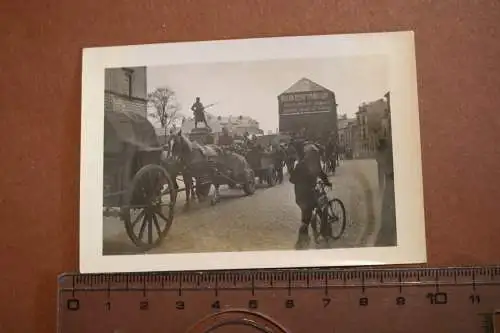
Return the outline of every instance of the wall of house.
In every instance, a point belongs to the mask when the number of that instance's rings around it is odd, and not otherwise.
[[[105,94],[105,111],[128,111],[140,114],[146,116],[147,112],[147,102],[142,99],[133,98],[129,98],[106,91]]]
[[[105,70],[105,90],[118,94],[144,99],[147,99],[147,72],[146,67],[131,67],[129,68],[110,68]],[[129,78],[131,78],[132,85],[131,86],[131,91],[129,91]]]
[[[114,68],[106,69],[105,74],[105,111],[128,111],[137,113],[146,116],[147,112],[147,74],[146,67],[133,67],[131,68]]]

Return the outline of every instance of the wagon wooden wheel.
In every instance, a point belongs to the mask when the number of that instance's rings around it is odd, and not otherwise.
[[[140,169],[134,177],[128,190],[125,196],[125,205],[122,209],[122,217],[125,223],[126,232],[135,245],[144,251],[146,251],[159,246],[166,236],[172,224],[177,193],[172,180],[167,171],[162,167],[158,165],[146,165]]]

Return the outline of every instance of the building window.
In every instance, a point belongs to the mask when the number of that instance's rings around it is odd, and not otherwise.
[[[127,81],[127,95],[130,97],[132,97],[132,92],[133,94],[132,87],[132,74],[130,73],[126,73]]]
[[[126,94],[128,97],[132,97],[133,95],[133,70],[128,69],[124,69],[125,73],[125,84]]]

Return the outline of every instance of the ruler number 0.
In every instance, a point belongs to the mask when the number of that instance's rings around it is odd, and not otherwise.
[[[80,308],[80,304],[78,299],[68,299],[66,304],[67,310],[72,311],[78,311]]]

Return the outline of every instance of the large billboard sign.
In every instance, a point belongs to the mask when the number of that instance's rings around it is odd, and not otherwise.
[[[306,135],[318,136],[322,136],[326,133],[336,132],[337,124],[336,116],[334,112],[320,112],[316,113],[306,113],[294,115],[280,115],[279,120],[279,131],[283,133],[288,133],[293,132],[297,133],[304,129],[308,134]]]
[[[279,96],[279,105],[280,115],[304,114],[309,113],[330,112],[334,110],[335,105],[335,101],[332,93],[328,92],[323,92],[305,92],[285,94]]]

